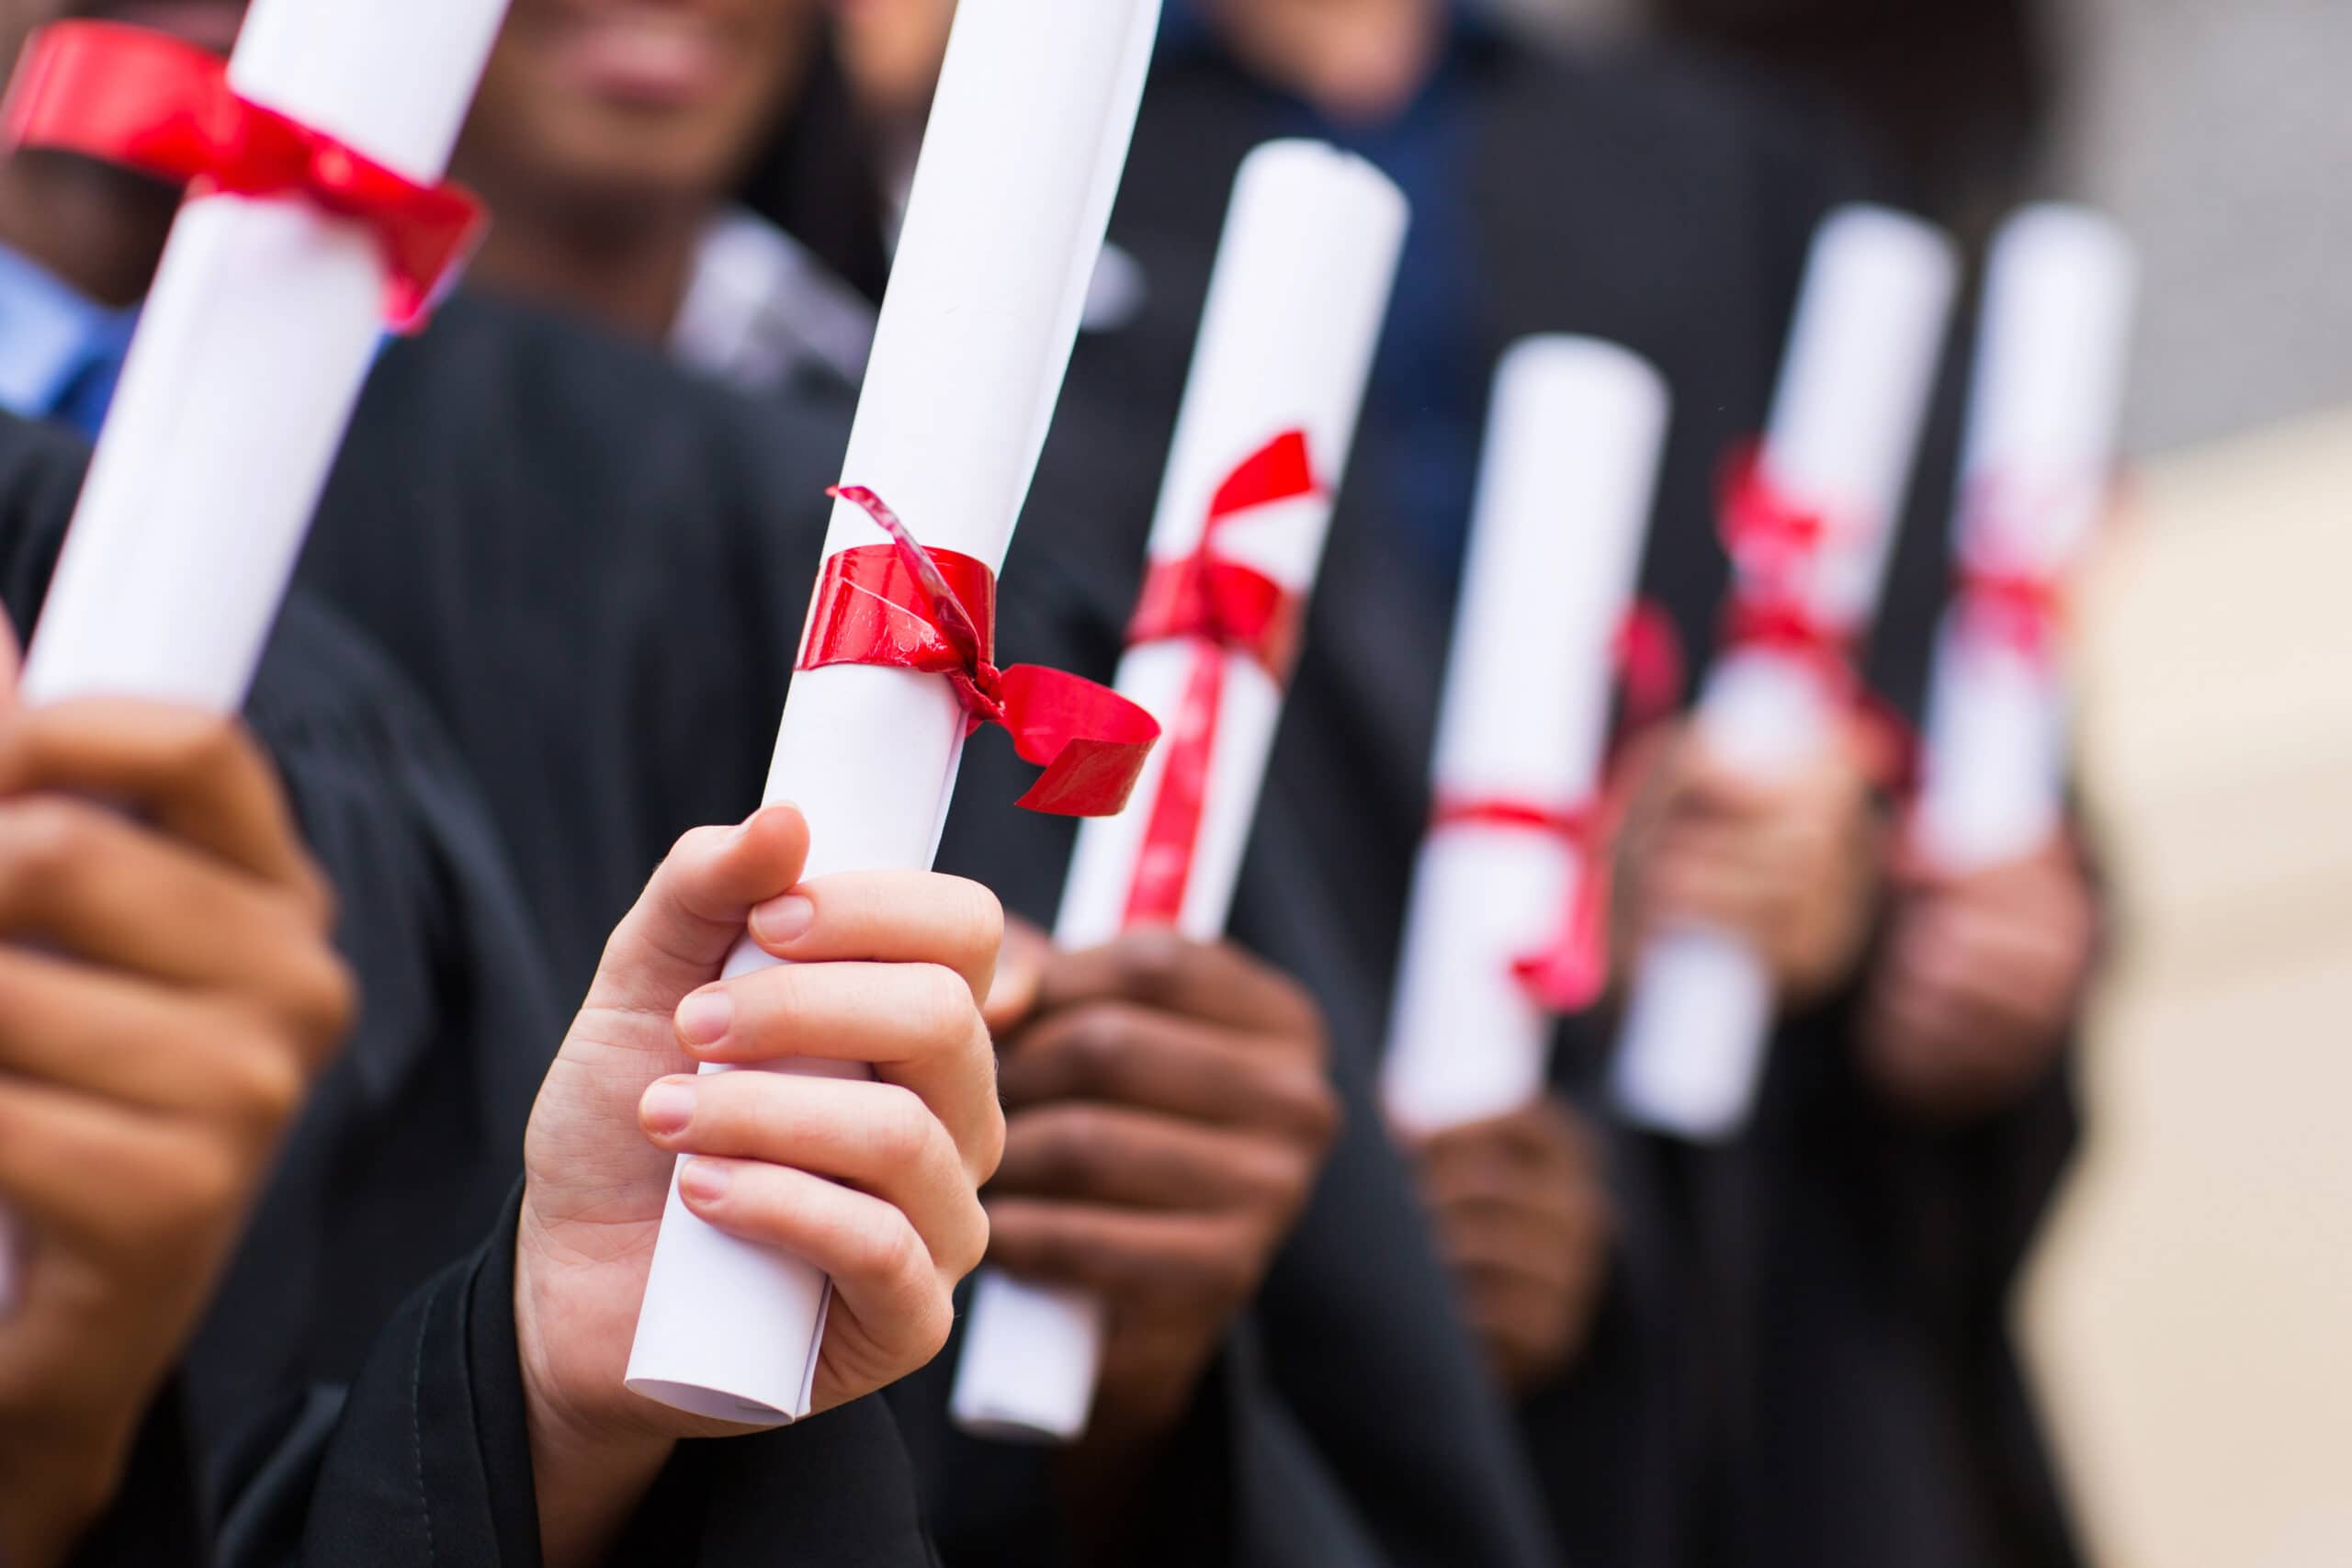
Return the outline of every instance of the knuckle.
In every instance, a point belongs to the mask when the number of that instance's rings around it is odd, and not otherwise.
[[[889,1222],[865,1226],[854,1250],[855,1266],[866,1278],[878,1281],[905,1279],[918,1269],[928,1276],[931,1268],[928,1252],[910,1220],[894,1210]]]
[[[1131,1043],[1130,1013],[1114,1004],[1095,1003],[1084,1007],[1071,1018],[1063,1038],[1062,1054],[1074,1092],[1102,1091],[1114,1082]]]
[[[17,897],[43,888],[55,888],[74,876],[92,848],[93,824],[87,808],[57,796],[37,796],[14,805],[1,817],[0,840],[0,878],[9,885],[6,891]]]
[[[990,1224],[986,1210],[975,1198],[966,1208],[965,1216],[947,1241],[944,1254],[938,1258],[938,1267],[952,1280],[960,1280],[977,1269],[987,1254],[990,1237]]]
[[[920,1300],[916,1312],[911,1348],[916,1355],[916,1366],[927,1365],[945,1349],[953,1330],[954,1314],[950,1293],[943,1285],[935,1284]]]
[[[897,1168],[929,1156],[942,1129],[924,1103],[912,1091],[895,1086],[876,1086],[883,1091],[878,1098],[883,1108],[876,1117],[871,1130],[872,1152],[877,1162]]]
[[[1120,987],[1126,995],[1151,999],[1167,994],[1180,978],[1187,961],[1190,944],[1172,928],[1148,927],[1133,931],[1121,939],[1116,966]]]
[[[978,1127],[973,1146],[964,1151],[967,1170],[975,1187],[984,1185],[993,1178],[1002,1162],[1008,1139],[1008,1122],[1001,1103],[992,1099],[985,1108]]]
[[[982,884],[964,878],[944,878],[954,902],[951,926],[958,950],[978,957],[996,954],[1004,940],[1005,918],[1001,905],[996,895]]]
[[[211,778],[241,767],[248,756],[248,746],[243,727],[235,717],[187,711],[179,714],[164,760],[171,771],[190,776]]]
[[[182,1236],[200,1233],[220,1223],[239,1204],[244,1187],[242,1163],[222,1145],[209,1141],[199,1143],[175,1164],[175,1180],[160,1206],[173,1234]]]
[[[922,1040],[933,1050],[942,1053],[963,1048],[972,1043],[980,1016],[968,987],[955,970],[937,964],[909,965],[905,979],[910,988],[906,1015],[919,1031]]]

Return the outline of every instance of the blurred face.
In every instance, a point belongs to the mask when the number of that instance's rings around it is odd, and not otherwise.
[[[460,169],[496,204],[550,197],[571,203],[713,200],[728,190],[784,109],[815,46],[816,0],[515,0],[484,79],[459,156]]]
[[[55,21],[80,18],[111,20],[167,32],[218,53],[226,54],[234,42],[246,9],[246,0],[0,0],[0,62],[11,70],[27,37],[38,28]]]
[[[861,106],[881,118],[919,116],[927,107],[937,80],[956,8],[956,0],[833,0],[842,60]]]

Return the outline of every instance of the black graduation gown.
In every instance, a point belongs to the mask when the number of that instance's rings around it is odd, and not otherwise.
[[[298,592],[273,636],[245,711],[280,772],[308,841],[339,892],[338,943],[359,977],[363,999],[356,1029],[306,1104],[202,1326],[152,1413],[119,1500],[75,1560],[85,1564],[514,1564],[537,1562],[537,1529],[511,1310],[514,1205],[523,1122],[567,1018],[496,829],[470,775],[415,693],[349,625]],[[897,1432],[879,1401],[865,1401],[783,1433],[681,1450],[618,1562],[722,1563],[758,1559],[777,1538],[804,1541],[820,1561],[931,1562]],[[0,589],[20,626],[39,606],[81,475],[79,444],[53,431],[0,419]]]
[[[1941,1162],[1867,1106],[1844,1070],[1846,1015],[1833,1007],[1784,1027],[1758,1134],[1736,1151],[1701,1157],[1611,1128],[1611,1167],[1626,1224],[1611,1298],[1583,1364],[1522,1411],[1525,1436],[1571,1563],[2066,1562],[2065,1535],[1999,1321],[2000,1303],[2067,1140],[2063,1084]],[[1661,62],[1555,62],[1489,37],[1464,46],[1476,120],[1461,169],[1483,289],[1475,302],[1480,365],[1530,332],[1587,332],[1633,347],[1666,373],[1676,404],[1645,582],[1696,650],[1708,648],[1726,571],[1713,536],[1713,488],[1722,455],[1762,426],[1812,228],[1830,204],[1869,191],[1857,164],[1823,154],[1819,137],[1757,112],[1732,83]],[[1452,595],[1360,481],[1344,491],[1235,918],[1236,934],[1316,985],[1349,1038],[1367,1053],[1382,1039],[1412,851],[1428,816],[1427,772]],[[1083,340],[1006,582],[1016,599],[1050,575],[1068,580],[1072,658],[1102,673],[1125,616],[1232,176],[1248,148],[1290,122],[1227,62],[1204,51],[1162,59],[1149,89],[1112,238],[1141,265],[1147,303],[1126,331]],[[1915,695],[1940,592],[1952,394],[1895,571],[1877,663],[1899,696]],[[1315,1431],[1364,1431],[1363,1382],[1332,1373],[1312,1314],[1286,1314],[1286,1277],[1267,1293],[1268,1356],[1277,1382]],[[1562,1060],[1564,1087],[1587,1100],[1611,1031],[1588,1020]],[[1871,1204],[1903,1214],[1927,1205],[1965,1250],[1929,1247],[1908,1223],[1862,1224]],[[1840,1430],[1817,1416],[1826,1388],[1856,1409]],[[1838,1063],[1826,1088],[1788,1069],[1800,1059]],[[1873,1310],[1871,1333],[1850,1332],[1858,1303]],[[1826,1176],[1823,1148],[1849,1163]]]

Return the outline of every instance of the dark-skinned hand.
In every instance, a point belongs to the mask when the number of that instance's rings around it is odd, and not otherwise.
[[[1927,1118],[1956,1122],[1993,1113],[2012,1103],[2051,1070],[2076,1016],[2094,964],[2098,926],[2097,904],[2080,859],[2062,838],[2026,857],[1967,874],[1946,874],[1906,854],[1893,870],[1893,902],[1883,942],[1866,990],[1860,1040],[1862,1067],[1892,1101]]]
[[[1517,1112],[1449,1129],[1420,1140],[1416,1148],[1419,1179],[1441,1251],[1465,1312],[1499,1383],[1516,1399],[1556,1381],[1584,1348],[1602,1296],[1616,1224],[1597,1134],[1569,1108],[1548,1094]]]
[[[1008,1113],[1005,1156],[985,1196],[991,1219],[990,1261],[1015,1276],[1091,1290],[1108,1303],[1108,1337],[1088,1444],[1110,1450],[1149,1446],[1184,1416],[1204,1371],[1301,1213],[1340,1124],[1338,1099],[1327,1077],[1325,1030],[1317,1006],[1296,984],[1230,946],[1189,942],[1168,930],[1141,930],[1090,952],[1054,952],[1033,931],[1008,938],[1006,972],[987,1008],[1001,1052],[1001,1084]]]

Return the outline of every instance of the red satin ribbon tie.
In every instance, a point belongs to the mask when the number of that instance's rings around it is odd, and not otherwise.
[[[1129,647],[1179,639],[1194,645],[1192,666],[1170,729],[1169,749],[1148,818],[1125,915],[1127,923],[1177,923],[1184,902],[1204,810],[1211,761],[1219,724],[1228,654],[1238,652],[1257,661],[1278,684],[1287,681],[1299,646],[1304,606],[1300,596],[1258,570],[1218,554],[1219,534],[1230,520],[1270,505],[1318,494],[1306,434],[1293,429],[1277,436],[1240,463],[1218,488],[1211,502],[1198,546],[1187,556],[1156,562],[1148,570],[1128,633]]]
[[[796,666],[801,671],[850,663],[942,675],[952,684],[967,717],[967,736],[988,723],[1006,728],[1020,757],[1046,770],[1018,804],[1034,811],[1080,817],[1115,815],[1124,807],[1160,729],[1148,713],[1104,686],[1062,671],[1025,664],[1000,670],[994,663],[995,576],[982,561],[956,552],[924,548],[877,495],[864,487],[839,487],[829,492],[863,508],[891,538],[888,544],[854,547],[829,557],[820,570]]]
[[[7,145],[75,152],[187,186],[191,200],[216,194],[259,199],[294,197],[365,227],[378,243],[388,267],[386,318],[398,331],[415,331],[481,237],[487,217],[480,201],[455,183],[420,184],[293,118],[239,96],[229,85],[226,62],[197,47],[153,30],[110,23],[78,21],[53,24],[32,36],[0,112],[0,138]]]

